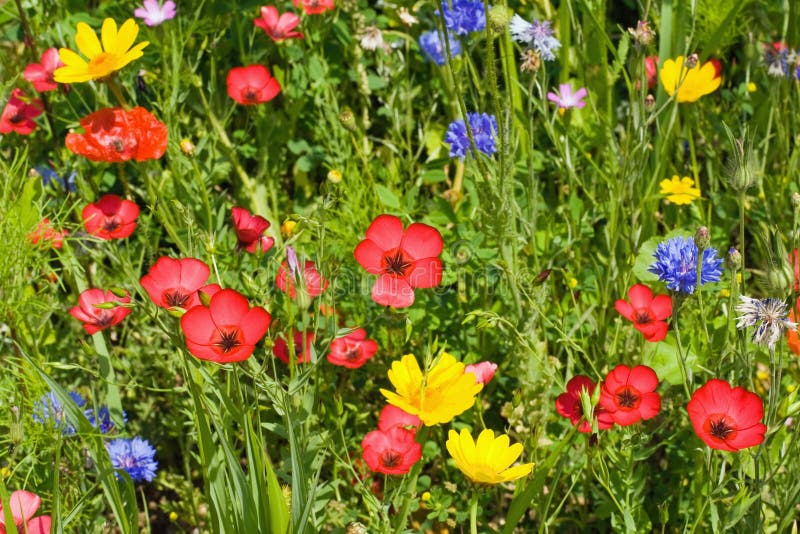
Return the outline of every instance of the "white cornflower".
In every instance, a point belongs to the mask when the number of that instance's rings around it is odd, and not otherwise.
[[[511,20],[509,26],[509,30],[513,40],[526,44],[539,53],[544,60],[551,61],[555,60],[554,52],[560,48],[561,44],[553,35],[554,33],[550,21],[540,21],[535,19],[532,23],[515,14]]]
[[[418,19],[408,11],[408,9],[402,6],[398,11],[398,16],[403,23],[409,26],[413,26],[413,25],[418,23]]]
[[[770,350],[774,350],[776,344],[786,329],[796,330],[798,324],[788,319],[788,312],[786,304],[782,301],[774,298],[760,299],[755,299],[745,296],[740,296],[740,302],[735,309],[741,314],[737,319],[737,328],[741,329],[752,326],[756,327],[751,339],[756,344],[766,345]]]
[[[360,44],[363,49],[368,50],[374,50],[384,46],[384,43],[381,30],[374,26],[369,26],[364,32],[361,37]]]

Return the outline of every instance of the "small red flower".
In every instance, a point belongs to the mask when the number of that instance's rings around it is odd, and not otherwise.
[[[658,70],[657,67],[659,58],[655,55],[645,57],[645,71],[648,89],[652,89],[656,85],[657,81]]]
[[[175,259],[167,257],[161,257],[141,279],[140,283],[147,292],[154,304],[163,308],[180,307],[188,310],[201,304],[198,291],[207,290],[206,282],[210,273],[209,267],[203,262],[194,258]],[[213,284],[211,296],[219,290],[219,285]]]
[[[270,223],[265,218],[258,215],[253,215],[246,209],[239,207],[232,207],[232,215],[234,226],[238,241],[238,248],[243,249],[251,253],[255,253],[257,249],[264,253],[274,246],[274,239],[263,235],[266,230],[270,227]]]
[[[408,473],[412,465],[421,458],[421,445],[415,441],[415,433],[401,428],[395,427],[386,431],[376,430],[369,433],[362,440],[362,457],[371,470],[379,473],[400,475]]]
[[[97,201],[86,206],[82,211],[82,217],[86,231],[90,234],[105,240],[126,238],[132,234],[136,226],[136,220],[139,214],[139,207],[133,202],[113,194],[106,194]]]
[[[236,67],[229,70],[227,77],[227,88],[229,96],[238,103],[244,105],[250,105],[264,103],[271,100],[277,96],[281,88],[279,83],[263,65],[252,65],[243,67]]]
[[[764,415],[763,403],[759,396],[740,387],[732,388],[728,382],[717,379],[712,379],[694,393],[687,406],[687,410],[696,433],[710,448],[734,452],[761,444],[764,440],[767,427],[761,422]]]
[[[495,374],[498,365],[489,361],[484,361],[474,364],[466,365],[465,372],[473,373],[476,377],[476,383],[483,383],[484,385],[489,383]]]
[[[326,11],[334,9],[334,0],[293,0],[295,7],[302,7],[303,11],[308,15],[320,14]]]
[[[385,432],[393,428],[402,428],[414,432],[421,426],[421,422],[418,416],[410,414],[399,408],[387,403],[380,412],[378,424],[378,430]]]
[[[363,366],[367,361],[373,357],[378,348],[376,341],[367,338],[366,330],[359,328],[343,337],[334,339],[330,347],[330,352],[327,357],[328,361],[333,364],[353,369]]]
[[[59,57],[58,48],[49,48],[43,52],[40,63],[33,63],[28,65],[23,72],[23,76],[27,81],[31,82],[36,90],[40,92],[46,92],[58,89],[58,83],[54,81],[53,76],[54,69],[64,66]]]
[[[34,230],[28,234],[28,240],[35,245],[39,244],[57,249],[61,249],[63,245],[63,239],[70,233],[66,230],[56,230],[50,222],[48,218],[45,218],[39,222]]]
[[[429,288],[438,285],[442,278],[442,263],[438,257],[443,247],[442,235],[433,227],[420,223],[413,223],[404,232],[402,221],[397,217],[385,214],[377,217],[371,224],[366,233],[366,238],[358,244],[354,252],[355,259],[370,273],[379,275],[372,289],[372,298],[377,304],[402,308],[412,305],[415,297],[413,288]]]
[[[78,297],[78,305],[68,310],[72,316],[81,321],[86,332],[92,334],[121,322],[133,309],[118,305],[117,303],[130,303],[130,296],[126,293],[125,297],[119,297],[110,291],[104,291],[100,289],[94,288],[83,291]],[[115,303],[110,309],[98,308],[95,304]]]
[[[129,111],[119,108],[104,108],[81,119],[80,124],[84,130],[84,134],[70,133],[66,135],[66,147],[75,154],[84,156],[92,161],[121,162],[131,160],[142,161],[161,158],[167,148],[168,130],[165,124],[157,120],[150,112],[140,107],[136,107]]]
[[[636,284],[629,289],[628,294],[630,303],[623,300],[616,300],[615,309],[624,317],[634,323],[634,327],[642,333],[647,341],[654,342],[661,341],[666,337],[668,326],[665,320],[672,314],[671,298],[667,295],[659,295],[654,298],[652,292],[648,287],[641,284]]]
[[[786,332],[787,343],[791,351],[795,354],[800,355],[800,339],[797,330],[795,329],[788,328]],[[790,311],[789,318],[792,322],[796,322],[796,310],[800,309],[800,297],[798,297],[794,307]]]
[[[606,377],[602,385],[599,403],[608,413],[610,420],[622,426],[627,426],[635,423],[642,419],[646,420],[655,417],[660,410],[661,402],[660,396],[655,390],[658,385],[658,378],[654,370],[646,366],[638,365],[632,369],[625,365],[619,364]]]
[[[279,15],[277,8],[270,6],[261,7],[261,17],[254,20],[254,25],[262,29],[273,41],[278,42],[291,38],[304,38],[303,34],[292,30],[300,24],[300,19],[296,14],[288,12]]]
[[[251,307],[247,299],[234,289],[222,289],[211,295],[209,306],[196,306],[190,309],[181,317],[180,324],[185,337],[189,352],[199,359],[222,363],[230,363],[245,360],[255,351],[255,345],[265,336],[271,321],[271,315],[260,306]]]
[[[557,413],[564,417],[569,418],[572,424],[578,427],[579,432],[588,433],[592,431],[592,425],[590,420],[585,416],[581,399],[581,391],[585,389],[589,397],[593,395],[596,385],[589,377],[582,375],[576,375],[568,381],[566,388],[566,392],[558,396],[555,403]],[[598,423],[598,429],[603,430],[613,427],[613,422],[605,411],[601,406],[595,406],[593,410],[592,416],[597,417]]]
[[[328,286],[328,281],[323,278],[317,269],[313,261],[307,260],[304,265],[303,272],[303,285],[309,297],[315,297],[321,294]],[[288,293],[291,298],[296,298],[295,280],[294,276],[287,276],[287,271],[289,271],[288,265],[285,260],[281,265],[277,274],[276,281],[277,286],[283,293]]]
[[[311,352],[313,341],[315,337],[314,332],[308,332],[294,331],[293,335],[294,351],[296,355],[296,363],[303,363],[311,361]],[[288,365],[290,352],[287,342],[282,338],[278,338],[275,343],[272,349],[273,355]]]
[[[15,88],[12,92],[8,102],[0,116],[0,133],[6,134],[13,131],[22,135],[28,135],[32,133],[36,127],[36,123],[32,120],[42,114],[44,108],[43,104],[39,99],[27,97],[21,89]]]
[[[33,516],[41,505],[41,498],[37,495],[33,493],[21,490],[17,490],[10,494],[6,507],[10,509],[16,528],[17,532],[23,532],[29,534],[50,534],[51,524],[51,516],[39,516],[34,518]],[[0,502],[0,533],[5,534],[6,529],[4,505]]]

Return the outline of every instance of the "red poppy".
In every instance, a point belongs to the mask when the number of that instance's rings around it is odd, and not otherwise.
[[[800,339],[798,335],[797,329],[787,328],[786,336],[788,345],[791,351],[795,354],[800,355]],[[794,307],[790,310],[789,318],[792,322],[796,322],[796,310],[800,309],[800,296],[796,302]]]
[[[132,159],[139,161],[161,158],[167,148],[168,130],[165,124],[157,120],[150,112],[139,106],[128,111],[121,108],[104,108],[81,119],[80,123],[84,134],[68,133],[66,139],[66,147],[75,154],[82,155],[92,161],[121,162]]]
[[[189,352],[199,359],[222,363],[230,363],[245,360],[255,351],[255,345],[265,336],[271,321],[271,315],[260,306],[250,307],[248,300],[234,289],[222,289],[211,296],[209,306],[195,306],[182,315],[180,322],[186,341]]]
[[[22,135],[28,135],[32,133],[36,127],[36,123],[32,120],[42,114],[44,107],[42,103],[39,99],[27,97],[21,89],[15,88],[12,92],[8,102],[0,116],[0,133],[6,134],[13,131]]]
[[[23,76],[27,81],[31,82],[36,90],[40,92],[51,91],[57,89],[58,83],[53,80],[53,73],[55,69],[65,65],[61,62],[57,48],[49,48],[43,52],[40,63],[33,63],[28,65],[23,72]]]
[[[369,433],[362,440],[362,457],[371,470],[379,473],[400,475],[408,473],[412,465],[421,458],[421,445],[415,441],[415,433],[401,428],[395,427],[386,431],[376,430]]]
[[[418,416],[410,414],[399,408],[387,403],[380,412],[378,424],[378,430],[385,432],[393,428],[402,428],[414,432],[421,426],[421,422]]]
[[[661,402],[660,396],[655,390],[658,385],[658,378],[654,370],[646,366],[639,365],[633,368],[620,364],[613,369],[606,377],[602,385],[599,403],[606,411],[611,420],[621,426],[627,426],[635,423],[642,419],[646,420],[655,417],[660,410]]]
[[[133,309],[120,305],[117,303],[130,304],[130,298],[128,294],[120,298],[110,291],[104,291],[100,289],[94,288],[83,291],[78,297],[78,305],[68,310],[72,316],[81,321],[86,332],[92,334],[121,322]],[[110,308],[106,309],[107,303],[113,303]],[[95,306],[103,304],[102,308]]]
[[[254,25],[262,29],[273,41],[278,42],[291,38],[304,38],[303,34],[292,30],[299,25],[300,19],[296,14],[288,12],[279,15],[277,8],[270,6],[261,7],[261,17],[254,20]]]
[[[37,495],[33,493],[21,490],[16,490],[9,497],[7,507],[10,509],[15,525],[17,531],[29,534],[49,534],[51,526],[51,516],[40,516],[33,519],[33,516],[41,505],[41,498]],[[6,529],[4,505],[0,502],[0,533],[5,534]]]
[[[645,70],[648,89],[652,89],[656,85],[657,81],[657,77],[658,71],[657,67],[659,59],[657,55],[652,55],[645,58]]]
[[[372,298],[377,304],[399,308],[407,307],[414,303],[414,288],[429,288],[438,285],[442,278],[442,264],[438,256],[442,252],[443,244],[441,234],[433,227],[420,223],[413,223],[403,232],[403,222],[397,217],[385,214],[377,217],[371,224],[366,233],[366,238],[358,244],[354,252],[355,259],[370,273],[379,275],[372,289]]]
[[[266,230],[270,227],[270,223],[265,218],[258,215],[253,215],[246,209],[239,207],[232,207],[232,214],[234,229],[237,235],[238,244],[238,248],[243,249],[251,253],[255,253],[257,249],[264,253],[274,246],[274,239],[263,235]]]
[[[623,300],[616,300],[615,309],[624,317],[634,323],[634,327],[642,333],[647,341],[654,342],[661,341],[666,337],[668,326],[665,320],[672,314],[671,298],[667,295],[659,295],[654,298],[652,292],[646,285],[636,284],[629,289],[628,294],[630,303]]]
[[[564,417],[569,418],[572,424],[578,427],[579,432],[588,433],[592,431],[592,425],[590,420],[585,416],[581,399],[581,391],[585,390],[590,397],[593,395],[596,385],[589,377],[582,375],[576,375],[568,381],[566,388],[566,392],[558,396],[555,403],[557,413]],[[598,419],[598,429],[603,430],[613,427],[613,422],[605,411],[601,406],[595,406],[592,415]]]
[[[717,379],[712,379],[694,393],[686,408],[696,434],[711,448],[734,452],[761,444],[764,440],[767,428],[761,421],[764,415],[763,403],[759,396],[740,387],[732,388],[728,382]]]
[[[295,7],[301,7],[306,14],[311,15],[324,13],[325,11],[334,9],[334,0],[293,0]]]
[[[296,363],[303,363],[311,361],[311,353],[313,341],[315,337],[314,332],[308,332],[294,331],[293,336],[294,351],[296,355]],[[287,342],[282,338],[278,338],[275,343],[272,349],[273,355],[288,365],[290,352]]]
[[[166,308],[175,307],[190,309],[201,304],[198,292],[207,288],[206,283],[210,273],[209,267],[203,262],[194,258],[175,259],[167,257],[161,257],[141,279],[140,283],[147,292],[153,302],[158,306]],[[219,290],[219,286],[214,284],[212,295]]]
[[[281,88],[279,83],[263,65],[252,65],[243,67],[236,67],[229,70],[227,77],[227,88],[229,96],[238,103],[244,105],[250,105],[264,103],[271,100],[277,96]]]
[[[315,297],[321,294],[328,286],[328,281],[323,278],[317,269],[313,261],[309,260],[305,262],[303,270],[303,286],[309,297]],[[288,266],[285,260],[280,267],[276,279],[276,284],[281,291],[288,294],[293,300],[296,296],[295,281],[295,276],[287,276]]]
[[[330,347],[330,352],[327,357],[328,361],[333,364],[353,369],[363,366],[367,361],[373,357],[378,348],[376,341],[367,338],[366,330],[359,328],[343,337],[334,339]]]
[[[131,235],[136,227],[136,220],[139,214],[139,207],[133,202],[113,194],[106,194],[97,201],[86,206],[82,211],[82,217],[86,231],[90,234],[105,240],[126,238]]]
[[[61,249],[63,245],[63,239],[70,233],[66,230],[56,230],[50,222],[48,218],[45,218],[40,221],[32,232],[27,235],[28,239],[32,244],[36,245],[41,243],[42,246],[47,246],[58,249]]]
[[[465,372],[473,373],[476,377],[476,383],[489,384],[495,373],[497,368],[497,364],[488,361],[484,361],[474,364],[466,365]]]

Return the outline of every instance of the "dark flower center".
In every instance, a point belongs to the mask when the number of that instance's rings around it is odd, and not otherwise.
[[[17,124],[23,121],[25,117],[21,110],[18,110],[17,113],[16,113],[9,118],[9,122],[12,124]]]
[[[244,100],[245,100],[249,102],[256,102],[258,97],[258,92],[252,88],[248,88],[245,92],[244,90],[243,96]]]
[[[111,144],[116,152],[121,153],[124,151],[124,144],[122,140],[118,139],[114,139]]]
[[[94,323],[96,326],[101,328],[109,326],[113,322],[114,316],[107,311],[103,310],[100,314],[96,316]]]
[[[634,322],[637,324],[647,324],[652,323],[654,319],[649,310],[642,309],[635,311],[634,318]]]
[[[241,331],[237,328],[232,328],[228,329],[218,329],[219,336],[218,340],[212,345],[219,349],[223,353],[227,353],[242,345],[241,339]]]
[[[361,353],[361,352],[358,347],[356,347],[349,349],[344,355],[344,359],[348,361],[352,361],[356,360],[360,357]]]
[[[630,409],[635,407],[639,404],[640,398],[637,392],[626,386],[620,390],[616,392],[617,404],[621,407]]]
[[[102,226],[102,229],[110,233],[116,230],[120,227],[121,223],[116,217],[107,218]]]
[[[735,429],[726,421],[724,415],[718,419],[710,421],[710,434],[716,438],[723,440],[727,439],[730,435]]]
[[[172,291],[167,291],[164,295],[164,299],[170,307],[185,307],[190,299],[190,295],[182,293],[179,289]]]
[[[402,458],[400,454],[395,451],[390,450],[385,452],[381,455],[381,462],[384,467],[391,468],[398,466],[401,462]]]
[[[382,260],[383,271],[397,276],[406,276],[413,264],[411,259],[406,256],[401,249],[395,249],[394,251],[390,251],[385,254]]]

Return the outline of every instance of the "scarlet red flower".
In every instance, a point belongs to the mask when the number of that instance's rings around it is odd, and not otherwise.
[[[39,99],[27,97],[21,89],[15,88],[12,92],[8,102],[0,116],[0,133],[6,134],[13,131],[22,135],[28,135],[34,131],[36,124],[33,119],[42,114],[44,107],[42,103]]]
[[[51,516],[41,516],[34,518],[33,517],[41,504],[41,498],[37,495],[33,493],[21,490],[17,490],[10,495],[6,507],[10,508],[17,532],[23,532],[29,534],[49,534],[51,526]],[[3,503],[0,503],[0,534],[6,534],[6,528],[4,507]]]
[[[334,0],[293,0],[295,7],[301,7],[306,14],[311,15],[324,13],[325,11],[334,9]]]
[[[296,355],[296,363],[304,363],[311,361],[311,354],[312,344],[315,337],[314,332],[308,332],[294,331],[293,336],[294,351]],[[275,342],[272,350],[273,355],[288,365],[289,363],[289,348],[287,342],[282,338],[278,338]]]
[[[303,271],[304,287],[309,297],[315,297],[321,294],[328,286],[328,281],[323,278],[317,269],[313,261],[307,260],[304,265]],[[276,284],[281,291],[288,294],[292,299],[296,298],[295,280],[294,276],[287,276],[288,266],[285,260],[280,267],[276,279]]]
[[[387,474],[395,474],[399,475],[408,473],[411,466],[421,458],[421,445],[415,441],[415,433],[396,426],[386,431],[376,430],[369,433],[362,440],[362,455],[369,468],[376,472]]]
[[[767,428],[761,421],[764,415],[763,402],[756,394],[739,387],[732,388],[728,382],[717,379],[712,379],[694,393],[686,408],[696,434],[711,448],[734,452],[761,444],[764,440]]]
[[[67,236],[69,232],[65,230],[56,230],[50,222],[48,218],[45,218],[39,222],[34,230],[27,236],[30,242],[35,245],[40,243],[44,246],[49,246],[57,249],[61,249],[63,245],[63,239]]]
[[[630,303],[623,300],[616,300],[615,309],[624,317],[634,323],[634,327],[642,333],[647,341],[654,342],[663,340],[666,336],[668,326],[665,320],[672,314],[671,298],[667,295],[659,295],[654,298],[652,292],[648,287],[641,284],[637,284],[629,288],[628,295]]]
[[[566,392],[558,396],[555,403],[557,413],[562,416],[570,419],[571,423],[578,428],[579,432],[588,433],[592,431],[592,426],[591,422],[584,413],[581,398],[581,391],[585,389],[589,397],[593,395],[596,385],[589,377],[582,375],[576,375],[568,381],[566,388]],[[613,422],[604,409],[600,406],[595,406],[593,410],[592,416],[597,418],[598,422],[598,429],[603,430],[613,427]]]
[[[602,385],[599,403],[608,413],[610,420],[622,426],[627,426],[635,423],[642,419],[646,420],[655,417],[660,410],[661,402],[660,396],[655,390],[658,384],[658,378],[654,370],[646,366],[638,365],[632,369],[625,365],[619,364],[606,377]]]
[[[273,99],[279,93],[281,88],[279,83],[263,65],[252,65],[243,67],[236,67],[229,70],[227,77],[227,88],[229,96],[239,104],[250,105],[264,103]]]
[[[175,307],[190,309],[201,304],[198,292],[211,287],[205,285],[210,273],[209,267],[203,262],[194,258],[173,259],[168,257],[161,257],[141,279],[140,283],[147,292],[153,302],[158,306],[166,308]],[[216,284],[212,285],[209,297],[221,289]]]
[[[230,363],[245,360],[255,351],[255,345],[265,336],[271,321],[271,315],[260,306],[251,307],[247,299],[234,289],[223,289],[211,295],[209,306],[196,306],[188,310],[181,318],[180,323],[186,339],[188,351],[199,359],[222,363]]]
[[[127,294],[120,298],[110,291],[104,291],[100,289],[94,288],[83,291],[78,297],[78,305],[68,311],[72,316],[81,321],[86,332],[92,334],[121,322],[131,312],[131,308],[121,306],[116,303],[122,303],[126,304],[130,302],[130,296]],[[95,304],[115,303],[110,309],[97,308]]]
[[[403,222],[397,217],[385,214],[377,217],[371,224],[366,233],[366,238],[358,244],[354,252],[355,259],[370,273],[379,275],[372,289],[372,298],[377,304],[399,308],[407,307],[414,303],[414,288],[429,288],[438,285],[442,278],[442,263],[438,257],[443,247],[442,235],[433,227],[420,223],[413,223],[403,232]]]
[[[791,351],[795,354],[800,355],[800,339],[797,330],[791,328],[787,328],[786,331],[787,343]],[[791,322],[796,322],[796,310],[800,309],[800,296],[796,302],[794,307],[790,310],[789,318]]]
[[[366,330],[359,328],[343,337],[334,339],[330,347],[330,352],[327,357],[328,361],[333,364],[353,369],[363,366],[367,361],[373,357],[378,348],[377,343],[371,339],[366,339]]]
[[[645,70],[648,89],[652,89],[657,82],[657,76],[658,72],[657,68],[658,60],[658,56],[652,55],[654,56],[647,56],[645,59]]]
[[[265,218],[258,215],[253,215],[246,209],[239,207],[232,207],[232,215],[234,226],[238,241],[238,248],[243,249],[254,254],[257,248],[264,253],[274,246],[274,239],[263,235],[266,230],[270,227],[270,223]]]
[[[270,6],[261,7],[261,17],[254,20],[254,25],[262,29],[273,41],[278,42],[291,38],[304,38],[303,34],[292,30],[299,24],[300,20],[296,14],[288,12],[279,15],[277,8]]]
[[[87,233],[103,239],[121,239],[130,236],[134,231],[139,213],[139,208],[135,203],[113,194],[106,194],[97,201],[86,206],[82,211],[82,217]]]
[[[476,377],[476,383],[483,383],[484,385],[489,383],[495,374],[497,368],[497,364],[488,361],[484,361],[474,364],[466,365],[465,372],[473,373]]]
[[[388,404],[380,411],[378,426],[378,430],[385,432],[393,428],[402,428],[414,432],[421,426],[421,422],[418,416],[410,414],[395,406]]]
[[[157,120],[150,112],[140,107],[136,107],[129,111],[119,108],[104,108],[81,119],[80,124],[84,130],[84,134],[68,133],[66,139],[66,147],[75,154],[82,155],[93,161],[122,162],[132,159],[139,161],[161,158],[167,148],[168,130],[165,124]]]
[[[28,65],[23,72],[23,76],[27,81],[31,82],[36,90],[40,92],[51,91],[57,89],[58,83],[53,80],[53,73],[56,68],[64,66],[59,57],[58,48],[49,48],[43,52],[40,63],[33,63]]]

